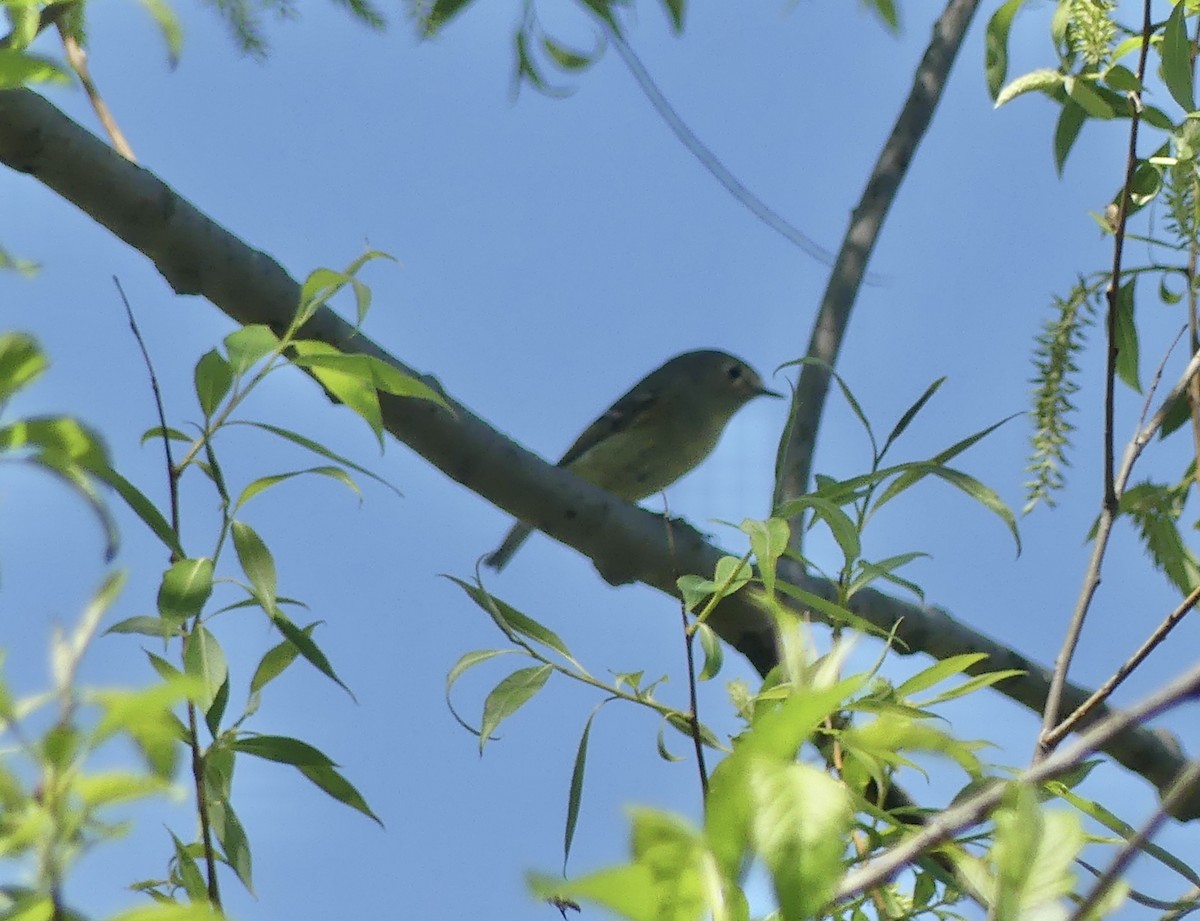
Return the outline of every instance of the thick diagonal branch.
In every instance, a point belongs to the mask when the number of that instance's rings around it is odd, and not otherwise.
[[[249,246],[194,207],[146,169],[128,162],[37,94],[25,90],[0,91],[0,163],[35,178],[148,257],[177,293],[202,295],[238,323],[285,327],[296,309],[300,287],[273,258]],[[388,431],[457,482],[590,557],[609,582],[639,581],[673,595],[678,572],[712,573],[721,553],[692,528],[673,522],[671,545],[660,517],[623,502],[526,451],[454,401],[454,415],[425,401],[383,397],[384,423]],[[853,612],[887,631],[895,624],[900,653],[922,652],[938,658],[977,650],[989,656],[980,669],[1024,668],[1029,675],[1004,681],[997,690],[1038,713],[1046,701],[1047,670],[932,607],[919,607],[868,589],[854,596]],[[763,674],[777,661],[772,622],[743,591],[722,603],[708,623]],[[1164,790],[1186,763],[1171,737],[1132,725],[1106,743],[1105,753]],[[302,332],[346,351],[374,355],[411,374],[415,373],[326,308]],[[798,571],[782,574],[813,593],[832,599],[836,587]],[[1200,793],[1181,801],[1174,815],[1182,820],[1200,817]],[[1068,684],[1064,700],[1071,709],[1090,695],[1086,690]],[[1110,712],[1098,707],[1084,727]]]

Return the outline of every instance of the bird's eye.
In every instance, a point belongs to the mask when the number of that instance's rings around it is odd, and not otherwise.
[[[730,380],[733,381],[739,380],[743,375],[743,368],[739,365],[730,365],[727,370],[727,374]]]

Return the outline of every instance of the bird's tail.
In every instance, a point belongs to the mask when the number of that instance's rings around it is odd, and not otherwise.
[[[486,557],[484,561],[486,565],[498,571],[506,565],[513,555],[530,535],[533,529],[529,526],[522,523],[517,523],[511,529],[498,549]]]

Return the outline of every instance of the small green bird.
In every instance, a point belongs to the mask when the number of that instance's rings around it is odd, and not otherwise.
[[[640,381],[582,433],[557,464],[625,500],[638,501],[666,488],[702,462],[714,449],[728,421],[745,403],[758,396],[783,397],[765,387],[759,375],[745,361],[718,350],[697,350],[674,357]],[[532,532],[531,526],[519,522],[514,525],[499,548],[485,559],[487,565],[500,570]]]

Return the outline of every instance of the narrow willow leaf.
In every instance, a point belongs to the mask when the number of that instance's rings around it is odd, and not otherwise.
[[[992,686],[1006,679],[1026,675],[1025,671],[1018,669],[1009,669],[983,674],[972,678],[962,684],[938,694],[931,698],[916,702],[917,706],[926,709],[940,703],[968,695],[979,689]]]
[[[130,508],[151,530],[175,556],[182,558],[188,557],[167,520],[147,497],[120,474],[108,466],[89,467],[89,471],[115,490]]]
[[[33,338],[23,333],[10,332],[0,335],[0,405],[15,393],[33,382],[45,371],[50,363]]]
[[[985,74],[988,91],[993,100],[996,99],[1007,78],[1008,64],[1008,49],[1009,35],[1013,19],[1025,0],[1007,0],[996,11],[988,21],[985,36]]]
[[[228,704],[230,693],[230,682],[227,674],[225,679],[217,691],[212,704],[205,712],[205,722],[213,738],[219,736],[221,724]]]
[[[445,577],[463,589],[474,602],[488,613],[506,635],[512,632],[526,637],[558,653],[583,673],[588,674],[573,656],[563,640],[553,631],[501,599],[489,593],[478,584],[474,585],[451,576]]]
[[[500,681],[485,699],[480,731],[480,750],[481,754],[487,741],[501,722],[516,712],[535,695],[545,684],[553,670],[551,665],[541,665],[517,670]]]
[[[577,748],[574,760],[569,789],[566,820],[564,828],[563,875],[567,876],[567,868],[582,799],[589,738],[593,722],[604,702],[593,709],[585,723]]]
[[[230,527],[236,552],[243,570],[253,588],[256,599],[268,610],[274,605],[277,592],[277,579],[275,565],[268,548],[252,527],[241,521],[235,519]]]
[[[1082,797],[1058,782],[1051,782],[1048,786],[1055,794],[1089,817],[1127,841],[1136,835],[1136,830],[1098,802]],[[1188,881],[1192,886],[1200,887],[1200,875],[1185,861],[1153,842],[1146,842],[1139,846],[1142,851],[1172,870]]]
[[[198,625],[187,637],[184,648],[184,665],[185,673],[199,681],[201,690],[195,701],[202,711],[207,712],[214,702],[221,687],[228,678],[228,667],[224,653],[215,637],[202,625]]]
[[[299,771],[314,784],[336,800],[358,811],[383,827],[383,823],[373,812],[357,789],[332,767],[317,765],[298,766]]]
[[[342,688],[352,699],[356,699],[350,689],[337,675],[328,659],[320,648],[311,638],[308,632],[298,627],[283,614],[276,609],[271,613],[272,621],[288,641],[296,647],[302,657]]]
[[[349,459],[332,451],[323,445],[293,431],[265,423],[246,420],[240,421],[234,420],[230,425],[246,425],[266,431],[329,460],[341,467],[351,470],[369,478],[399,495],[402,495],[397,488],[386,480],[364,467],[355,463]]]
[[[525,655],[524,651],[517,649],[486,649],[469,652],[462,655],[452,668],[448,674],[444,693],[447,706],[455,720],[465,729],[475,735],[480,735],[480,730],[469,723],[460,715],[452,703],[451,694],[453,686],[462,675],[472,667],[500,656],[509,655]]]
[[[919,412],[948,379],[944,376],[932,382],[921,395],[902,415],[886,439],[882,448],[879,453],[880,459],[885,455],[889,448],[903,433],[908,427]]]
[[[183,34],[180,22],[169,4],[163,0],[139,0],[154,20],[167,47],[169,64],[173,68],[178,64],[182,50]]]
[[[109,627],[104,633],[109,634],[135,634],[156,637],[163,637],[170,638],[182,635],[183,629],[179,624],[168,622],[159,617],[144,615],[137,615],[123,620]]]
[[[1115,319],[1116,372],[1121,381],[1138,393],[1142,393],[1139,371],[1139,348],[1135,314],[1135,281],[1131,280],[1120,287],[1117,298]]]
[[[335,762],[321,751],[308,743],[291,737],[272,735],[248,735],[237,738],[232,745],[234,750],[268,760],[295,766],[325,766],[336,767]]]
[[[1073,102],[1067,101],[1061,107],[1055,130],[1053,145],[1054,162],[1057,174],[1061,177],[1067,159],[1075,143],[1086,120],[1086,114],[1083,108]]]
[[[895,693],[898,698],[905,699],[955,675],[963,673],[972,665],[987,658],[985,653],[971,653],[952,656],[940,661],[916,674],[895,688]]]
[[[216,411],[229,392],[233,381],[233,372],[228,362],[217,350],[213,349],[203,355],[197,362],[194,372],[194,382],[197,399],[206,418],[210,418]]]
[[[280,675],[299,655],[298,647],[286,640],[273,647],[264,654],[257,667],[250,683],[250,690],[251,694],[257,693],[272,680]],[[317,625],[316,621],[303,628],[301,632],[310,638]]]
[[[1166,22],[1161,43],[1157,46],[1162,60],[1162,77],[1172,97],[1189,114],[1196,109],[1194,98],[1192,56],[1193,46],[1186,27],[1187,3],[1182,0],[1177,1]]]
[[[361,493],[354,481],[342,468],[330,466],[321,466],[274,475],[261,477],[246,486],[235,502],[231,510],[231,515],[235,513],[250,500],[270,488],[293,478],[309,474],[328,477],[344,484],[361,498]]]
[[[723,648],[719,639],[714,631],[705,623],[697,623],[696,628],[696,633],[700,641],[704,656],[704,663],[697,676],[699,680],[704,681],[711,680],[719,674],[724,661]]]
[[[252,878],[252,858],[247,835],[231,804],[226,799],[222,804],[224,811],[224,820],[219,837],[219,842],[227,861],[249,893],[254,894]]]

